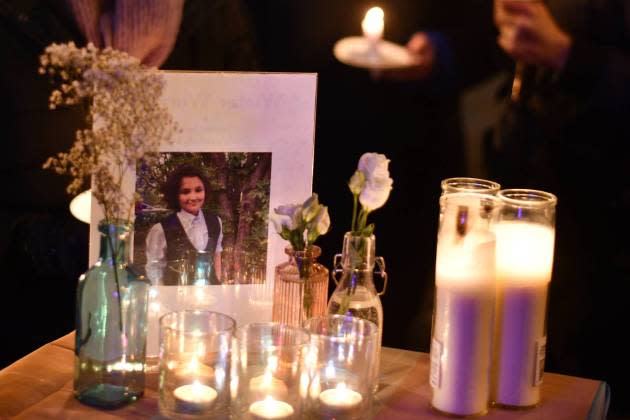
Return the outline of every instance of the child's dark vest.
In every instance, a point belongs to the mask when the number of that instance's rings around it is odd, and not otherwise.
[[[174,213],[161,222],[166,241],[166,247],[165,258],[167,262],[164,273],[163,280],[163,285],[179,285],[181,281],[182,270],[185,265],[185,259],[196,254],[196,249],[190,241],[176,213]],[[208,241],[205,250],[209,257],[210,263],[212,263],[221,229],[220,223],[217,216],[206,211],[203,212],[208,232]],[[219,284],[214,268],[211,272],[210,284]]]

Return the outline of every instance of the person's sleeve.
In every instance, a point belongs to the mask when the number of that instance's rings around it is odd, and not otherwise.
[[[219,235],[217,239],[217,245],[216,243],[215,253],[217,253],[222,252],[223,248],[222,247],[223,234],[222,227],[222,223],[221,218],[217,216],[217,218],[219,225]]]
[[[560,77],[561,88],[591,100],[595,106],[614,109],[628,109],[630,105],[630,55],[618,48],[600,46],[590,42],[577,39],[573,44],[564,71]]]
[[[605,9],[598,9],[596,21],[593,25],[593,29],[597,29],[597,34],[593,33],[575,37],[564,69],[559,78],[560,87],[566,91],[574,94],[587,100],[596,107],[614,111],[626,111],[630,109],[630,51],[628,47],[630,40],[630,2],[622,2],[617,6],[620,10],[609,7]]]
[[[153,285],[157,284],[162,277],[164,269],[166,265],[165,253],[166,245],[166,238],[161,223],[156,223],[150,230],[146,239],[146,252],[147,262],[145,267],[147,276]]]

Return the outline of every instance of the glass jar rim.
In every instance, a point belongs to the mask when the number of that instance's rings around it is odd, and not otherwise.
[[[344,235],[344,238],[348,237],[349,238],[358,238],[366,240],[375,239],[375,235],[372,233],[371,235],[367,236],[360,234],[355,234],[355,233],[351,231],[347,231]]]
[[[302,338],[291,344],[284,342],[280,345],[283,347],[300,347],[308,344],[309,338],[309,334],[304,328],[287,324],[275,322],[252,322],[244,325],[236,329],[235,334],[235,338],[240,341],[245,331],[252,328],[259,328],[268,327],[272,328],[277,326],[290,331],[294,332],[298,336]],[[271,345],[270,348],[279,347]]]
[[[304,330],[312,337],[326,338],[336,340],[344,338],[344,336],[337,334],[328,334],[311,331],[307,326],[310,323],[330,319],[342,319],[342,321],[350,320],[353,325],[361,325],[366,326],[356,334],[365,337],[377,336],[378,332],[378,326],[373,322],[362,318],[346,315],[334,314],[336,315],[325,315],[308,319],[303,322]]]
[[[236,330],[236,321],[231,317],[225,314],[218,312],[208,310],[188,309],[184,310],[179,310],[166,313],[159,318],[159,323],[160,329],[164,329],[168,331],[173,331],[183,335],[197,335],[202,336],[212,334],[230,333],[232,336]],[[215,331],[207,331],[203,332],[195,331],[187,331],[182,328],[164,325],[168,317],[178,317],[186,314],[190,314],[199,315],[203,314],[212,315],[227,322],[227,326],[223,328],[219,328]]]
[[[299,256],[309,258],[318,258],[321,254],[321,249],[318,245],[310,244],[307,249],[299,251],[294,250],[290,244],[285,247],[285,254],[292,256]]]
[[[554,206],[557,204],[557,198],[554,194],[540,190],[528,189],[503,189],[498,192],[497,197],[504,203],[520,207],[539,208]]]
[[[447,178],[441,181],[441,187],[444,192],[449,189],[455,192],[470,192],[477,191],[484,192],[489,191],[498,192],[501,187],[499,183],[489,180],[479,178],[467,177],[454,177],[452,178]],[[468,184],[468,188],[464,186]]]
[[[468,198],[477,200],[481,203],[483,199],[486,203],[491,202],[495,205],[499,205],[500,201],[496,195],[484,192],[477,193],[472,191],[465,191],[463,192],[457,192],[445,194],[440,197],[440,203],[442,204],[446,201],[456,201],[459,199],[463,199]]]

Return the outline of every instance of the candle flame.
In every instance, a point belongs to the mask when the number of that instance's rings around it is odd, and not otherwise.
[[[384,25],[384,14],[383,10],[379,7],[371,7],[367,12],[362,22],[363,35],[371,39],[377,40],[381,38],[382,36]]]
[[[365,19],[369,21],[377,21],[381,20],[381,22],[384,18],[384,13],[381,7],[373,7],[368,10],[366,14]]]
[[[203,389],[203,385],[198,381],[200,380],[195,380],[192,385],[192,393],[194,397],[198,397],[202,396],[204,392]]]

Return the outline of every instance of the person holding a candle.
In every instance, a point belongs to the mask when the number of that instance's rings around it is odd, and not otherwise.
[[[628,394],[628,365],[621,334],[609,334],[606,327],[626,317],[624,310],[630,287],[626,279],[630,278],[630,267],[628,263],[630,226],[626,221],[630,208],[630,168],[625,150],[630,131],[627,118],[630,107],[630,2],[617,0],[588,0],[577,2],[562,0],[536,1],[494,0],[494,19],[499,32],[497,43],[518,64],[510,99],[506,103],[493,137],[488,139],[487,160],[491,176],[510,186],[534,188],[557,194],[559,204],[556,228],[556,248],[550,292],[547,355],[546,365],[549,370],[607,380],[613,387],[612,411],[628,415],[630,404],[613,396]]]
[[[212,258],[212,266],[210,283],[218,284],[220,280],[221,266],[222,236],[223,238],[221,219],[217,216],[203,209],[209,187],[209,183],[204,173],[197,167],[187,164],[183,164],[170,173],[162,189],[167,204],[174,212],[161,222],[154,225],[150,230],[146,238],[147,274],[152,283],[161,279],[164,285],[174,285],[178,284],[179,267],[169,266],[169,263],[187,258],[189,253],[204,252]]]

